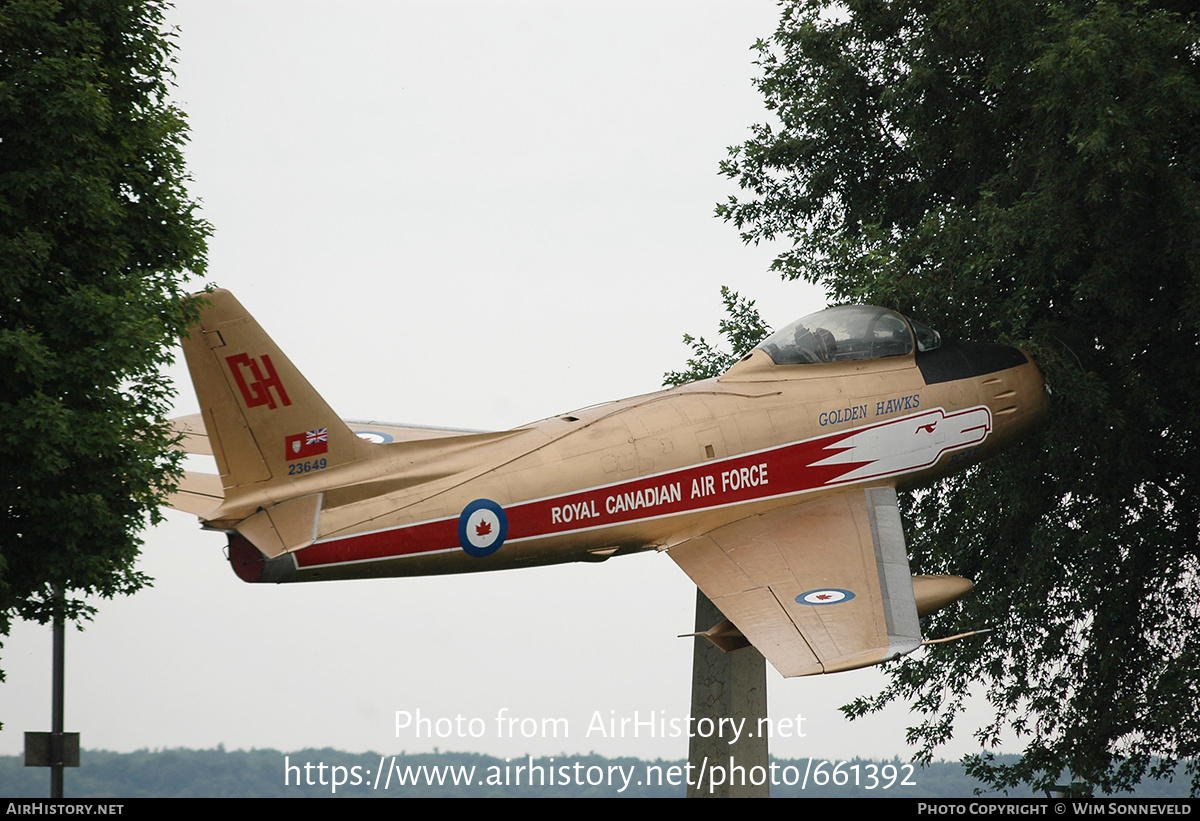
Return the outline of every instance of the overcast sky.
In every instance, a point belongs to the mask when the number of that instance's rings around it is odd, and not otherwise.
[[[767,115],[753,86],[753,42],[772,33],[779,14],[774,2],[296,2],[183,1],[170,17],[178,32],[178,102],[189,116],[191,189],[214,228],[207,281],[232,290],[338,412],[347,417],[499,430],[590,404],[654,390],[688,356],[682,333],[716,336],[722,284],[752,296],[775,328],[826,305],[819,290],[779,281],[767,270],[774,248],[746,247],[712,210],[736,188],[718,174],[718,162]],[[156,586],[127,599],[105,602],[85,632],[68,631],[66,724],[88,749],[330,747],[353,751],[468,750],[510,756],[585,752],[686,758],[687,739],[585,735],[592,717],[688,716],[691,650],[694,586],[665,555],[638,555],[604,563],[462,576],[272,586],[243,584],[223,560],[224,536],[200,531],[194,517],[169,511],[166,523],[147,531],[142,566]],[[877,670],[785,681],[770,669],[770,707],[773,718],[803,715],[805,737],[774,742],[777,756],[909,756],[906,708],[848,723],[837,706],[885,681]],[[18,623],[2,654],[0,754],[20,753],[25,730],[49,730],[50,630]],[[480,738],[396,738],[394,714],[419,711],[423,717],[481,717],[488,731]],[[510,717],[568,719],[570,738],[499,738],[493,719],[505,707]],[[179,414],[198,411],[186,371],[176,366]],[[968,724],[947,757],[974,749]]]

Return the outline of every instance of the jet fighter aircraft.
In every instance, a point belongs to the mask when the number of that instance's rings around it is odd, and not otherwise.
[[[956,576],[911,576],[895,492],[960,469],[1021,438],[1046,410],[1043,376],[1023,351],[1002,345],[953,342],[889,309],[865,306],[835,307],[803,318],[775,332],[722,376],[561,415],[499,433],[343,422],[231,294],[215,291],[183,346],[202,412],[176,421],[184,450],[214,455],[220,476],[188,473],[169,504],[199,516],[203,527],[228,534],[230,563],[244,581],[273,583],[471,572],[574,561],[599,561],[637,551],[665,551],[729,619],[702,634],[727,651],[753,643],[785,678],[864,667],[911,652],[922,644],[919,616],[962,596],[972,584]]]

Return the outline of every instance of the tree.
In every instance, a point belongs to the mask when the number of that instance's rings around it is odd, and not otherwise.
[[[50,589],[56,584],[71,594],[62,606],[68,618],[84,619],[92,610],[80,596],[131,593],[149,582],[135,567],[141,528],[159,518],[158,504],[179,471],[178,457],[167,452],[171,434],[164,421],[173,389],[160,371],[177,339],[198,313],[182,286],[188,273],[203,270],[208,229],[185,192],[181,149],[186,133],[182,114],[167,101],[173,43],[163,29],[163,3],[158,0],[14,0],[0,4],[0,317],[0,604],[0,635],[7,635],[14,617],[47,622],[56,606]]]
[[[726,317],[720,320],[718,329],[729,345],[729,351],[714,347],[703,338],[684,334],[683,341],[693,350],[693,356],[687,360],[685,371],[665,373],[663,384],[668,387],[719,376],[731,367],[740,357],[749,352],[770,333],[771,329],[762,319],[752,300],[744,299],[727,287],[722,287],[721,291]]]
[[[912,703],[924,718],[908,733],[925,761],[950,735],[968,694],[981,687],[995,712],[978,734],[982,752],[967,761],[972,772],[996,789],[1054,783],[1067,771],[1105,791],[1126,788],[1186,760],[1193,793],[1200,789],[1200,464],[1200,129],[1200,29],[1190,3],[1089,0],[853,0],[843,3],[791,0],[772,39],[757,43],[761,91],[776,121],[756,126],[721,166],[742,192],[717,208],[748,242],[790,240],[772,266],[784,276],[822,284],[835,302],[869,302],[894,307],[955,337],[1019,343],[1041,364],[1051,393],[1050,421],[1032,442],[906,500],[914,573],[956,573],[976,580],[976,591],[925,625],[930,636],[990,626],[987,636],[955,642],[893,664],[885,692],[844,708],[858,716],[896,700]],[[1003,764],[989,755],[1005,732],[1016,732],[1025,748],[1018,764]]]

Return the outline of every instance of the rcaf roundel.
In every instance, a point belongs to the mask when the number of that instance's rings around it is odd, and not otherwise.
[[[796,597],[796,602],[801,604],[822,605],[836,604],[855,598],[855,594],[849,590],[829,588],[831,589],[819,589],[808,591]]]
[[[364,430],[355,430],[354,432],[357,437],[366,441],[377,444],[386,444],[394,441],[394,437],[387,433],[378,431]]]
[[[486,557],[498,550],[507,536],[508,524],[506,514],[500,505],[488,499],[480,499],[472,502],[465,507],[460,515],[458,525],[458,534],[461,547],[472,557]]]

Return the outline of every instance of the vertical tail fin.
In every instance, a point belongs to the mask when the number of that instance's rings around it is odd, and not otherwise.
[[[201,312],[200,321],[182,343],[227,500],[246,495],[260,495],[275,502],[292,495],[286,490],[300,476],[360,459],[366,444],[347,427],[230,292],[219,290],[207,295],[210,305]]]

